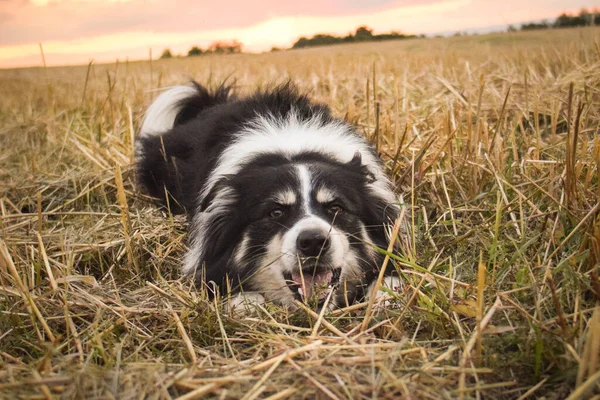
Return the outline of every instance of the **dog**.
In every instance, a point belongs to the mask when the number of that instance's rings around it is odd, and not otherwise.
[[[310,100],[291,83],[256,92],[248,97],[238,97],[226,83],[211,91],[197,82],[185,85],[171,87],[159,94],[146,111],[136,143],[136,167],[138,179],[144,191],[172,213],[186,213],[189,221],[189,249],[183,262],[182,274],[194,277],[197,286],[206,286],[217,295],[236,294],[237,301],[273,302],[294,308],[295,301],[314,301],[320,306],[328,297],[330,306],[342,307],[364,299],[373,287],[385,257],[378,249],[387,249],[392,225],[400,213],[399,200],[374,148],[358,134],[356,128],[342,119],[334,117],[327,106]],[[386,284],[399,287],[398,278],[387,277]]]

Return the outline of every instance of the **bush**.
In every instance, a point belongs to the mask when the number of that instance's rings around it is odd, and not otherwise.
[[[197,46],[193,46],[188,52],[188,57],[197,56],[201,55],[204,52]]]
[[[212,53],[219,54],[226,54],[241,53],[242,49],[242,43],[236,40],[229,42],[225,42],[221,41],[215,42],[210,45],[208,51]]]
[[[552,25],[546,20],[544,20],[538,23],[534,22],[526,24],[521,25],[521,30],[527,31],[528,30],[548,29],[552,27]]]
[[[170,50],[171,49],[165,49],[162,54],[161,53],[160,59],[168,59],[173,58],[173,56]]]

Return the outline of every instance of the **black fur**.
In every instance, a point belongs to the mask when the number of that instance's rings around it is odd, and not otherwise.
[[[331,223],[349,238],[350,246],[356,254],[363,275],[360,280],[351,283],[345,296],[337,295],[339,304],[346,297],[351,302],[362,297],[365,284],[372,282],[378,273],[383,257],[378,255],[374,261],[369,255],[367,244],[360,240],[358,227],[363,225],[374,244],[382,248],[388,247],[384,227],[398,216],[397,208],[365,189],[376,177],[363,165],[360,153],[347,163],[340,162],[321,152],[309,151],[290,157],[275,153],[263,154],[253,157],[236,174],[221,177],[208,194],[200,201],[199,196],[224,150],[230,146],[244,127],[258,116],[269,116],[276,120],[285,120],[293,110],[299,121],[318,120],[324,125],[342,123],[332,116],[328,107],[311,101],[299,93],[292,84],[287,84],[240,99],[232,94],[232,88],[224,85],[211,92],[199,84],[193,83],[197,93],[181,103],[173,128],[161,135],[147,136],[142,135],[137,144],[142,155],[137,162],[137,173],[141,186],[162,205],[174,213],[187,213],[192,237],[201,232],[208,241],[196,266],[197,285],[213,280],[223,292],[226,288],[226,278],[235,289],[243,286],[244,291],[261,290],[258,284],[251,279],[259,267],[269,239],[290,229],[302,216],[294,209],[285,210],[284,218],[275,220],[268,215],[278,205],[270,204],[269,196],[282,188],[296,189],[300,185],[295,167],[299,164],[306,165],[316,186],[325,185],[339,195],[336,202],[345,212],[333,216],[324,204],[314,204],[314,214]],[[235,251],[245,234],[249,238],[248,251],[240,262],[235,259]],[[197,227],[196,218],[201,213],[206,215],[205,225]],[[352,127],[346,124],[350,136],[355,134]],[[215,213],[212,208],[219,206],[225,209]],[[371,146],[366,151],[375,154]]]

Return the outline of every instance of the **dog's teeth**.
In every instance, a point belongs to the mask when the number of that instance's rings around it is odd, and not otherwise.
[[[298,289],[298,293],[302,296],[304,296],[304,293],[302,288],[300,286]]]

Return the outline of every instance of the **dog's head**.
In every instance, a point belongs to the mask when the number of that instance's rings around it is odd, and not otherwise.
[[[221,179],[207,198],[192,227],[192,238],[203,237],[202,255],[194,256],[193,263],[200,268],[200,257],[205,263],[205,280],[213,280],[223,288],[225,278],[230,280],[230,288],[262,292],[268,298],[284,304],[292,304],[294,299],[323,301],[330,288],[337,287],[334,302],[338,304],[351,303],[362,293],[360,289],[376,275],[381,259],[374,246],[385,247],[385,227],[396,218],[397,207],[378,197],[371,187],[373,177],[363,165],[358,154],[348,163],[338,163],[316,154],[288,159],[275,155],[260,157],[244,167],[239,173]]]
[[[184,269],[188,273],[195,273],[200,282],[214,281],[222,290],[259,291],[271,300],[290,305],[297,299],[310,299],[322,303],[331,288],[336,288],[333,303],[339,305],[353,302],[362,295],[364,286],[372,281],[381,266],[382,257],[375,247],[385,248],[390,225],[398,215],[398,205],[388,180],[383,173],[381,163],[369,146],[346,127],[333,132],[329,124],[327,136],[318,131],[319,126],[309,126],[306,132],[287,130],[285,134],[261,135],[251,141],[234,143],[225,151],[201,194],[199,207],[191,223],[191,242]],[[288,143],[298,137],[303,147]],[[261,126],[261,132],[269,132],[268,127]]]

